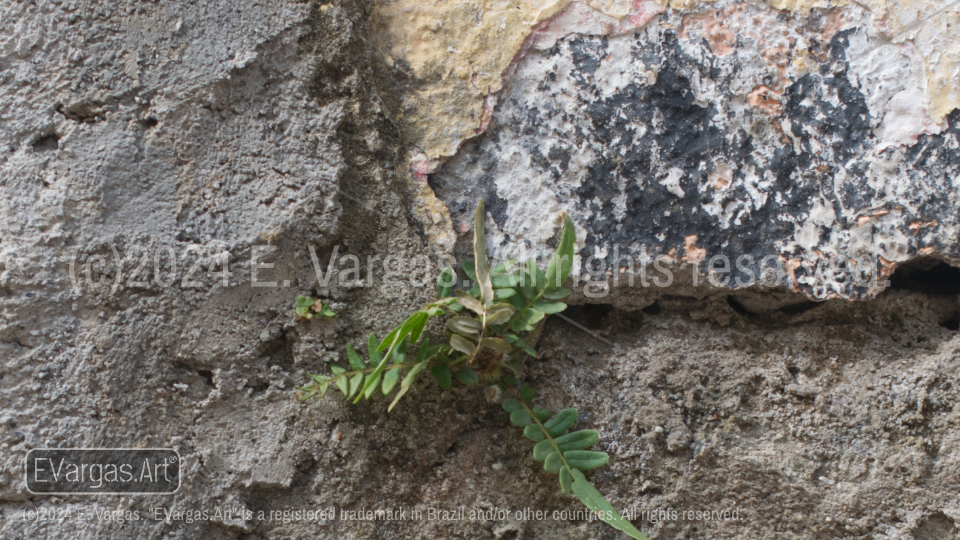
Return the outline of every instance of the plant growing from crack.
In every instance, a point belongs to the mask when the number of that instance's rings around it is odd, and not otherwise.
[[[325,304],[321,299],[301,295],[296,298],[296,314],[299,320],[307,320],[311,319],[315,316],[335,317],[336,313],[332,311],[329,305]]]
[[[451,389],[454,378],[467,385],[490,383],[493,396],[510,395],[501,403],[513,424],[523,428],[524,435],[536,443],[532,450],[534,459],[543,462],[546,471],[559,475],[561,488],[565,494],[573,494],[600,519],[633,538],[646,540],[645,536],[620,514],[586,479],[583,472],[603,466],[610,459],[606,453],[588,450],[599,438],[596,430],[568,431],[577,420],[577,409],[569,408],[556,413],[531,405],[536,393],[529,385],[517,382],[523,362],[538,355],[530,344],[535,340],[546,316],[563,310],[567,305],[559,301],[572,292],[562,286],[571,272],[576,234],[571,220],[565,215],[556,252],[544,272],[531,260],[520,266],[512,259],[490,270],[487,261],[484,240],[484,210],[482,199],[475,212],[473,245],[474,261],[464,261],[463,270],[475,285],[468,291],[453,290],[457,276],[452,268],[446,268],[439,277],[437,286],[438,300],[413,313],[382,340],[370,333],[367,344],[368,366],[354,348],[348,344],[349,369],[330,362],[331,376],[308,374],[314,381],[297,389],[300,400],[324,396],[331,384],[355,402],[374,396],[378,389],[388,396],[399,385],[399,390],[387,410],[392,410],[422,372],[428,370],[443,390]],[[445,341],[434,344],[423,334],[429,318],[446,315]],[[324,315],[309,298],[298,297],[297,314],[309,309]]]

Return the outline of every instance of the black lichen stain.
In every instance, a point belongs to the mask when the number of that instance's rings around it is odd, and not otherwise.
[[[774,120],[746,107],[730,107],[746,99],[730,90],[740,69],[738,64],[724,74],[704,43],[702,55],[686,54],[673,30],[664,29],[655,43],[635,34],[632,46],[634,64],[657,72],[653,85],[639,79],[605,94],[595,76],[611,45],[606,37],[570,37],[565,48],[559,45],[541,54],[547,66],[550,59],[568,53],[573,66],[564,76],[544,77],[532,88],[517,88],[497,105],[490,133],[467,146],[429,181],[439,197],[447,203],[456,222],[467,222],[478,197],[484,198],[501,228],[506,219],[508,203],[498,196],[495,182],[509,176],[517,144],[533,166],[554,180],[554,194],[568,206],[573,200],[586,231],[586,255],[598,247],[642,245],[663,252],[684,246],[686,236],[697,235],[696,246],[708,250],[700,268],[705,269],[709,258],[721,253],[733,261],[745,254],[754,260],[743,264],[759,274],[761,258],[778,254],[782,242],[794,239],[796,224],[805,222],[818,199],[834,207],[840,230],[858,226],[843,210],[865,210],[887,195],[868,183],[870,165],[877,143],[864,93],[851,82],[846,54],[852,29],[835,34],[820,68],[785,87],[782,117]],[[960,171],[960,152],[943,144],[948,135],[960,136],[960,112],[949,116],[947,133],[935,136],[925,135],[905,153],[902,168],[916,185],[907,196],[919,202],[917,219],[930,219],[952,210],[946,197],[929,196],[938,189],[921,189],[926,182],[950,186],[949,171]],[[721,220],[703,207],[717,196],[708,179],[721,160],[731,168],[734,180],[720,196],[722,206],[738,205],[737,214],[721,229]],[[560,179],[571,174],[571,156],[587,146],[594,155],[578,187],[565,187]],[[722,97],[707,103],[697,100],[691,79],[709,80]],[[661,182],[671,174],[678,177],[682,196]],[[625,197],[625,213],[617,214],[616,198]],[[616,254],[610,249],[606,263],[612,265]],[[853,294],[864,292],[849,284]],[[766,198],[755,199],[757,190]],[[908,208],[904,218],[913,219]]]

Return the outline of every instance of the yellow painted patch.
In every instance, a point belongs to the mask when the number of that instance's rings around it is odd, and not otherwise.
[[[485,99],[502,88],[504,74],[534,27],[569,6],[570,0],[471,0],[459,1],[423,0],[380,1],[375,5],[373,22],[380,47],[390,63],[409,73],[409,84],[400,96],[402,108],[397,119],[406,140],[422,149],[431,160],[453,155],[462,142],[477,135],[488,118],[491,110],[484,108]],[[924,58],[930,113],[938,124],[950,111],[960,107],[960,18],[955,7],[923,20],[944,6],[944,2],[929,0],[868,0],[861,2],[875,14],[875,24],[896,42],[914,41]],[[840,8],[849,5],[849,0],[766,0],[771,7],[805,15],[813,9]],[[584,0],[587,5],[611,17],[622,18],[630,12],[633,0]],[[661,4],[681,11],[692,10],[713,0],[656,0]],[[802,63],[807,59],[793,59]]]

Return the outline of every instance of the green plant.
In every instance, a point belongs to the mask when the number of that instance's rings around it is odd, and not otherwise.
[[[544,463],[545,470],[558,475],[563,493],[574,495],[603,521],[634,538],[646,540],[645,536],[620,514],[586,479],[583,472],[605,465],[609,458],[607,453],[588,450],[598,439],[598,432],[593,430],[568,431],[577,420],[577,410],[572,408],[556,413],[531,405],[536,392],[528,385],[518,383],[523,361],[538,355],[531,346],[547,315],[562,311],[567,305],[559,301],[572,293],[563,286],[572,268],[575,240],[574,226],[565,215],[556,252],[544,272],[531,260],[520,266],[513,259],[490,269],[487,262],[484,241],[484,208],[481,200],[475,214],[473,247],[474,261],[464,261],[463,270],[474,284],[470,291],[452,290],[458,276],[449,266],[439,275],[437,287],[438,300],[413,313],[382,340],[370,333],[367,344],[368,366],[351,346],[347,348],[350,370],[330,362],[331,376],[308,374],[314,381],[297,389],[301,400],[324,396],[331,384],[355,402],[373,396],[378,388],[387,396],[399,385],[399,390],[387,410],[392,410],[420,374],[428,370],[443,390],[451,388],[454,378],[467,385],[476,385],[483,381],[492,385],[494,395],[510,395],[501,403],[513,424],[524,428],[523,435],[535,442],[533,458]],[[431,317],[447,316],[444,342],[434,345],[423,333]]]
[[[319,298],[315,299],[311,297],[301,295],[296,298],[296,314],[300,320],[307,320],[311,319],[316,315],[328,317],[333,317],[337,315],[332,309]]]

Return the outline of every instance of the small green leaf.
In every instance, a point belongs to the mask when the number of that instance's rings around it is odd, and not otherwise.
[[[415,359],[416,358],[415,362],[418,363],[422,362],[426,360],[430,341],[428,337],[417,347]]]
[[[475,298],[468,293],[461,290],[456,290],[455,293],[458,303],[469,309],[479,315],[483,315],[485,311],[482,304]]]
[[[538,420],[542,422],[546,421],[553,414],[552,411],[538,408],[539,407],[534,407],[533,411]]]
[[[426,367],[426,361],[420,361],[410,370],[401,383],[401,389],[388,408],[389,413],[399,401],[403,395],[408,392],[417,375]],[[421,349],[426,349],[425,345],[421,345]]]
[[[345,396],[349,397],[349,391],[348,382],[345,377],[341,377],[337,379],[335,383],[337,387]],[[329,367],[336,378],[347,370],[331,362]]]
[[[563,465],[561,457],[559,453],[554,451],[545,457],[544,469],[549,472],[555,474],[559,473],[560,469]]]
[[[366,389],[364,395],[365,398],[368,399],[372,396],[378,387],[382,379],[381,375],[377,375],[371,382],[370,379],[373,374],[369,374],[367,378],[367,382],[365,386]]]
[[[500,353],[506,353],[511,351],[512,347],[504,341],[500,339],[496,338],[483,338],[480,342],[481,345],[488,348]]]
[[[575,245],[575,233],[573,224],[568,215],[565,214],[562,228],[561,237],[554,256],[548,264],[546,275],[548,289],[558,288],[562,286],[566,280],[572,268]]]
[[[451,374],[449,369],[449,365],[436,365],[431,368],[431,372],[441,388],[444,390],[449,390],[452,385]]]
[[[466,367],[456,372],[456,377],[463,383],[467,385],[474,385],[479,384],[479,379],[475,372],[470,368]]]
[[[546,314],[550,314],[559,313],[566,309],[567,305],[561,302],[556,302],[540,300],[533,304],[533,308],[534,308]]]
[[[534,330],[532,326],[526,323],[522,318],[518,318],[512,325],[510,329],[515,332],[530,332]]]
[[[453,317],[447,320],[447,326],[454,332],[470,335],[479,335],[482,328],[481,322],[471,317]]]
[[[507,274],[495,275],[491,277],[492,286],[495,288],[494,290],[495,294],[497,290],[510,290],[519,284],[519,280],[512,272]]]
[[[527,261],[527,275],[531,277],[531,284],[537,289],[543,289],[547,284],[547,279],[537,265],[535,260],[531,259]]]
[[[569,408],[559,412],[556,417],[553,418],[544,424],[544,425],[551,437],[558,437],[576,422],[577,416],[577,408]]]
[[[309,389],[305,387],[302,388],[298,387],[296,389],[306,393],[298,395],[298,401],[305,401],[310,398],[317,394],[317,388]]]
[[[524,427],[535,423],[534,419],[532,418],[526,410],[521,409],[513,412],[510,415],[510,419],[513,424],[519,427]]]
[[[296,307],[304,307],[309,308],[313,303],[312,298],[305,296],[301,295],[296,298]]]
[[[504,287],[506,288],[499,288],[494,290],[495,299],[498,300],[506,299],[518,293],[514,288]]]
[[[392,356],[394,364],[401,364],[405,362],[407,354],[407,349],[409,342],[405,340],[401,343],[393,350]]]
[[[534,459],[538,461],[544,461],[550,453],[556,453],[551,440],[547,439],[539,442],[534,446],[533,455]],[[539,426],[527,426],[530,427],[536,427],[540,429]],[[542,429],[540,431],[542,436]]]
[[[308,373],[310,372],[304,372],[317,383],[322,383],[326,381],[328,379],[325,377],[320,375],[314,374]]]
[[[370,333],[368,337],[368,341],[367,345],[370,365],[377,365],[381,362],[381,357],[378,351],[378,347],[380,343],[376,337],[374,333]]]
[[[442,271],[438,277],[437,284],[437,297],[443,299],[441,298],[449,297],[453,287],[456,282],[457,278],[456,272],[449,266]]]
[[[532,308],[528,308],[524,310],[519,320],[521,320],[529,325],[535,324],[541,320],[545,316],[544,312],[537,309]]]
[[[574,468],[570,472],[573,482],[571,487],[574,493],[585,506],[596,513],[597,517],[616,529],[621,531],[638,540],[648,540],[646,536],[620,515],[595,487],[587,482],[582,472]]]
[[[462,264],[462,268],[464,272],[470,280],[475,282],[476,280],[475,266],[473,260],[465,260]]]
[[[505,323],[516,311],[512,305],[508,303],[498,303],[492,305],[487,308],[485,321],[487,326],[497,325]]]
[[[503,410],[508,413],[513,413],[522,409],[522,407],[518,401],[512,398],[508,398],[503,401],[502,406]]]
[[[400,368],[394,368],[392,369],[386,369],[384,373],[382,387],[382,391],[384,395],[388,395],[394,388],[399,381],[400,372]]]
[[[525,294],[519,294],[512,296],[507,299],[510,304],[517,310],[521,310],[525,308],[526,304],[524,298]]]
[[[474,264],[476,275],[476,280],[481,290],[481,300],[483,305],[487,305],[493,301],[494,297],[491,280],[487,263],[485,246],[484,229],[485,220],[484,201],[481,199],[478,203],[474,218],[474,239],[473,244],[474,260]]]
[[[469,341],[465,338],[457,334],[452,334],[450,337],[450,343],[453,348],[471,357],[476,351],[476,345]]]
[[[594,430],[582,430],[566,434],[556,438],[556,442],[561,451],[582,450],[588,448],[597,441],[599,437],[599,433]]]
[[[347,348],[349,363],[353,371],[358,371],[367,368],[353,347],[352,344],[348,344]]]
[[[571,491],[572,478],[569,467],[564,466],[561,469],[559,474],[561,486],[564,494],[566,495],[570,495]]]
[[[535,390],[527,384],[523,384],[520,390],[520,392],[522,399],[525,403],[530,403],[535,396]]]
[[[513,375],[509,374],[505,374],[503,377],[503,381],[509,386],[512,386],[516,384],[517,380]]]
[[[528,346],[523,346],[522,349],[525,353],[535,358],[539,357],[538,356],[536,352],[532,347]]]
[[[555,289],[549,290],[544,293],[543,297],[550,300],[559,300],[566,297],[573,293],[571,290],[563,287],[560,287]]]
[[[539,442],[544,440],[545,438],[542,428],[539,425],[533,424],[525,427],[524,430],[524,436],[535,442]]]
[[[428,313],[422,311],[416,314],[416,318],[411,327],[409,337],[412,342],[417,342],[419,339],[427,323],[430,316]]]
[[[357,392],[360,388],[361,384],[363,383],[364,375],[363,373],[358,373],[349,380],[349,390],[348,397],[353,397]]]
[[[607,463],[609,459],[609,455],[603,452],[584,450],[574,450],[563,452],[564,457],[571,467],[580,470],[589,470],[597,468]]]

